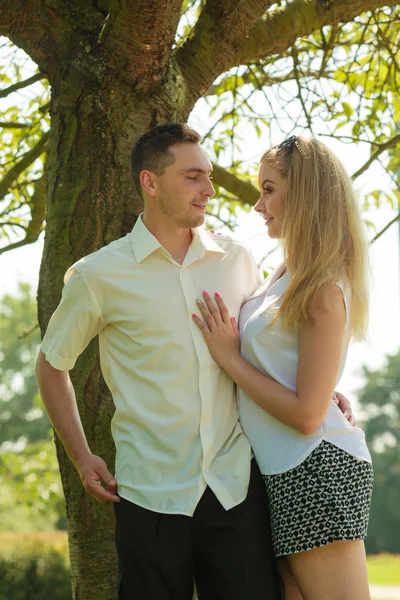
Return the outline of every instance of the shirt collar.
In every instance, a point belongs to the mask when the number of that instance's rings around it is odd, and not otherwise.
[[[154,235],[149,231],[143,222],[141,213],[137,219],[135,224],[130,234],[131,241],[136,260],[140,263],[156,250],[163,247]],[[200,259],[207,251],[225,253],[224,249],[213,239],[207,231],[199,228],[192,228],[193,239],[188,252]]]
[[[191,248],[194,252],[198,252],[201,248],[203,251],[204,256],[204,251],[208,251],[221,253],[225,253],[225,251],[210,235],[210,233],[201,228],[192,228],[193,238]]]
[[[142,218],[142,214],[140,214],[137,219],[135,224],[130,234],[131,241],[133,249],[137,262],[140,263],[156,250],[162,247],[160,243],[157,239],[147,228],[143,222]]]

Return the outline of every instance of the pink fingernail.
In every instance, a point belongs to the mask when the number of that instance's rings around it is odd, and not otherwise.
[[[192,318],[195,319],[197,318],[197,315],[193,313],[192,314]]]
[[[204,291],[202,292],[205,297],[209,297],[209,295],[207,291]]]
[[[219,298],[220,297],[219,293],[215,293],[215,296]]]
[[[233,321],[236,325],[236,319],[237,318],[233,317]]]

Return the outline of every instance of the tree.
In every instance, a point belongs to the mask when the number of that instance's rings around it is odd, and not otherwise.
[[[398,511],[398,491],[400,484],[400,466],[399,462],[400,450],[400,351],[396,354],[387,356],[385,364],[379,370],[370,370],[364,366],[364,374],[366,383],[359,397],[360,402],[365,414],[364,428],[373,459],[375,475],[375,483],[371,511],[369,530],[367,541],[367,550],[372,553],[387,552],[400,552],[400,545],[398,533],[400,525],[400,519]]]
[[[235,156],[235,142],[240,139],[240,122],[250,123],[259,136],[276,123],[276,110],[294,115],[293,106],[301,106],[301,117],[291,121],[298,128],[312,129],[313,114],[349,124],[351,137],[364,138],[372,145],[371,158],[384,157],[392,170],[398,165],[397,145],[398,101],[397,32],[398,10],[396,0],[291,0],[274,3],[263,0],[101,0],[97,2],[45,0],[2,0],[0,32],[25,51],[39,65],[38,77],[44,75],[51,85],[51,129],[33,139],[36,152],[33,159],[25,139],[20,141],[21,154],[3,176],[5,219],[16,218],[9,204],[21,188],[30,207],[28,217],[16,224],[25,232],[19,243],[27,243],[40,231],[43,221],[43,196],[47,193],[46,238],[39,285],[39,318],[42,334],[60,298],[63,274],[70,264],[130,230],[143,205],[132,189],[129,176],[129,152],[137,137],[152,126],[168,121],[185,121],[198,100],[205,96],[215,114],[215,124],[205,140],[218,160],[231,154],[231,169],[214,169],[219,196],[213,207],[217,218],[225,218],[219,206],[234,210],[235,203],[253,205],[257,192],[250,182],[243,182]],[[85,494],[74,469],[58,441],[57,448],[67,507],[74,598],[104,600],[113,597],[115,569],[112,510],[96,504]],[[71,374],[91,450],[104,457],[111,467],[114,455],[109,426],[114,407],[100,374],[96,341],[92,342]],[[332,81],[332,93],[322,95],[319,83],[323,78]],[[46,180],[38,173],[30,173],[45,155]],[[342,95],[358,97],[360,108],[354,112]],[[260,117],[256,103],[263,98],[266,113]],[[384,99],[383,84],[390,86],[391,99]]]

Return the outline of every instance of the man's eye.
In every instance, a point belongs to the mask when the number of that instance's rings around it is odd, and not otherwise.
[[[198,178],[198,176],[194,176],[196,177],[188,177],[188,179],[193,180],[197,180]]]

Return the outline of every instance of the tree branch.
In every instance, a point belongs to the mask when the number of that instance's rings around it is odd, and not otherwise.
[[[112,0],[110,12],[100,39],[105,52],[109,57],[111,63],[121,76],[128,80],[139,90],[148,90],[160,83],[164,76],[169,62],[171,51],[180,17],[181,0],[118,0]]]
[[[3,179],[0,183],[0,200],[6,195],[12,184],[24,170],[28,168],[45,150],[49,133],[45,132],[42,136],[37,144],[30,150],[8,171]]]
[[[46,208],[46,182],[45,177],[43,174],[42,177],[36,181],[34,192],[30,200],[31,214],[31,219],[26,228],[26,233],[23,239],[8,245],[0,249],[0,255],[4,253],[25,245],[33,243],[37,240],[43,228],[43,223],[45,218]]]
[[[370,244],[372,244],[378,240],[393,224],[399,221],[400,221],[400,211],[399,214],[388,223],[387,223],[385,227],[380,231],[371,239]]]
[[[218,185],[222,187],[230,193],[237,197],[239,202],[253,206],[257,201],[260,195],[258,189],[249,182],[242,179],[225,169],[213,163],[213,180]]]
[[[32,127],[32,124],[28,123],[10,122],[4,122],[0,121],[0,127],[6,129],[23,129]]]
[[[296,74],[294,70],[278,75],[271,75],[265,72],[259,75],[257,85],[257,87],[268,87],[296,79]],[[321,70],[305,69],[301,70],[299,67],[298,74],[301,78],[308,78],[319,79],[332,77],[332,73],[325,70],[321,72]],[[213,84],[204,95],[208,97],[216,94],[225,84],[230,92],[229,86],[235,76],[229,74],[224,79],[217,84]],[[254,76],[251,69],[240,75],[240,85],[250,84],[254,83]]]
[[[229,68],[242,64],[254,63],[265,57],[282,52],[292,46],[297,38],[311,34],[315,30],[328,25],[334,25],[351,21],[358,15],[368,11],[384,7],[393,7],[398,4],[398,0],[340,0],[293,0],[292,2],[268,12],[254,27],[249,35],[243,41],[239,49],[232,58]]]
[[[62,62],[63,57],[68,56],[68,48],[72,30],[72,26],[65,17],[65,10],[62,9],[63,3],[52,3],[41,0],[32,1],[28,0],[2,0],[0,16],[0,34],[7,37],[18,46],[26,51],[29,56],[37,63],[42,71],[47,73],[57,69]],[[56,4],[57,8],[51,8],[50,5]]]
[[[37,81],[45,78],[46,77],[40,72],[23,81],[14,84],[0,91],[0,98],[4,98],[14,92],[29,86]]]
[[[361,168],[352,175],[352,179],[354,180],[364,173],[377,158],[385,151],[394,147],[398,144],[400,144],[400,134],[398,134],[389,139],[386,143],[379,144],[377,150],[374,151],[371,156]]]
[[[207,0],[206,4],[190,37],[176,53],[176,60],[188,89],[188,103],[193,104],[199,97],[203,95],[219,75],[228,69],[233,62],[238,48],[261,16],[266,11],[272,0],[222,0]]]

